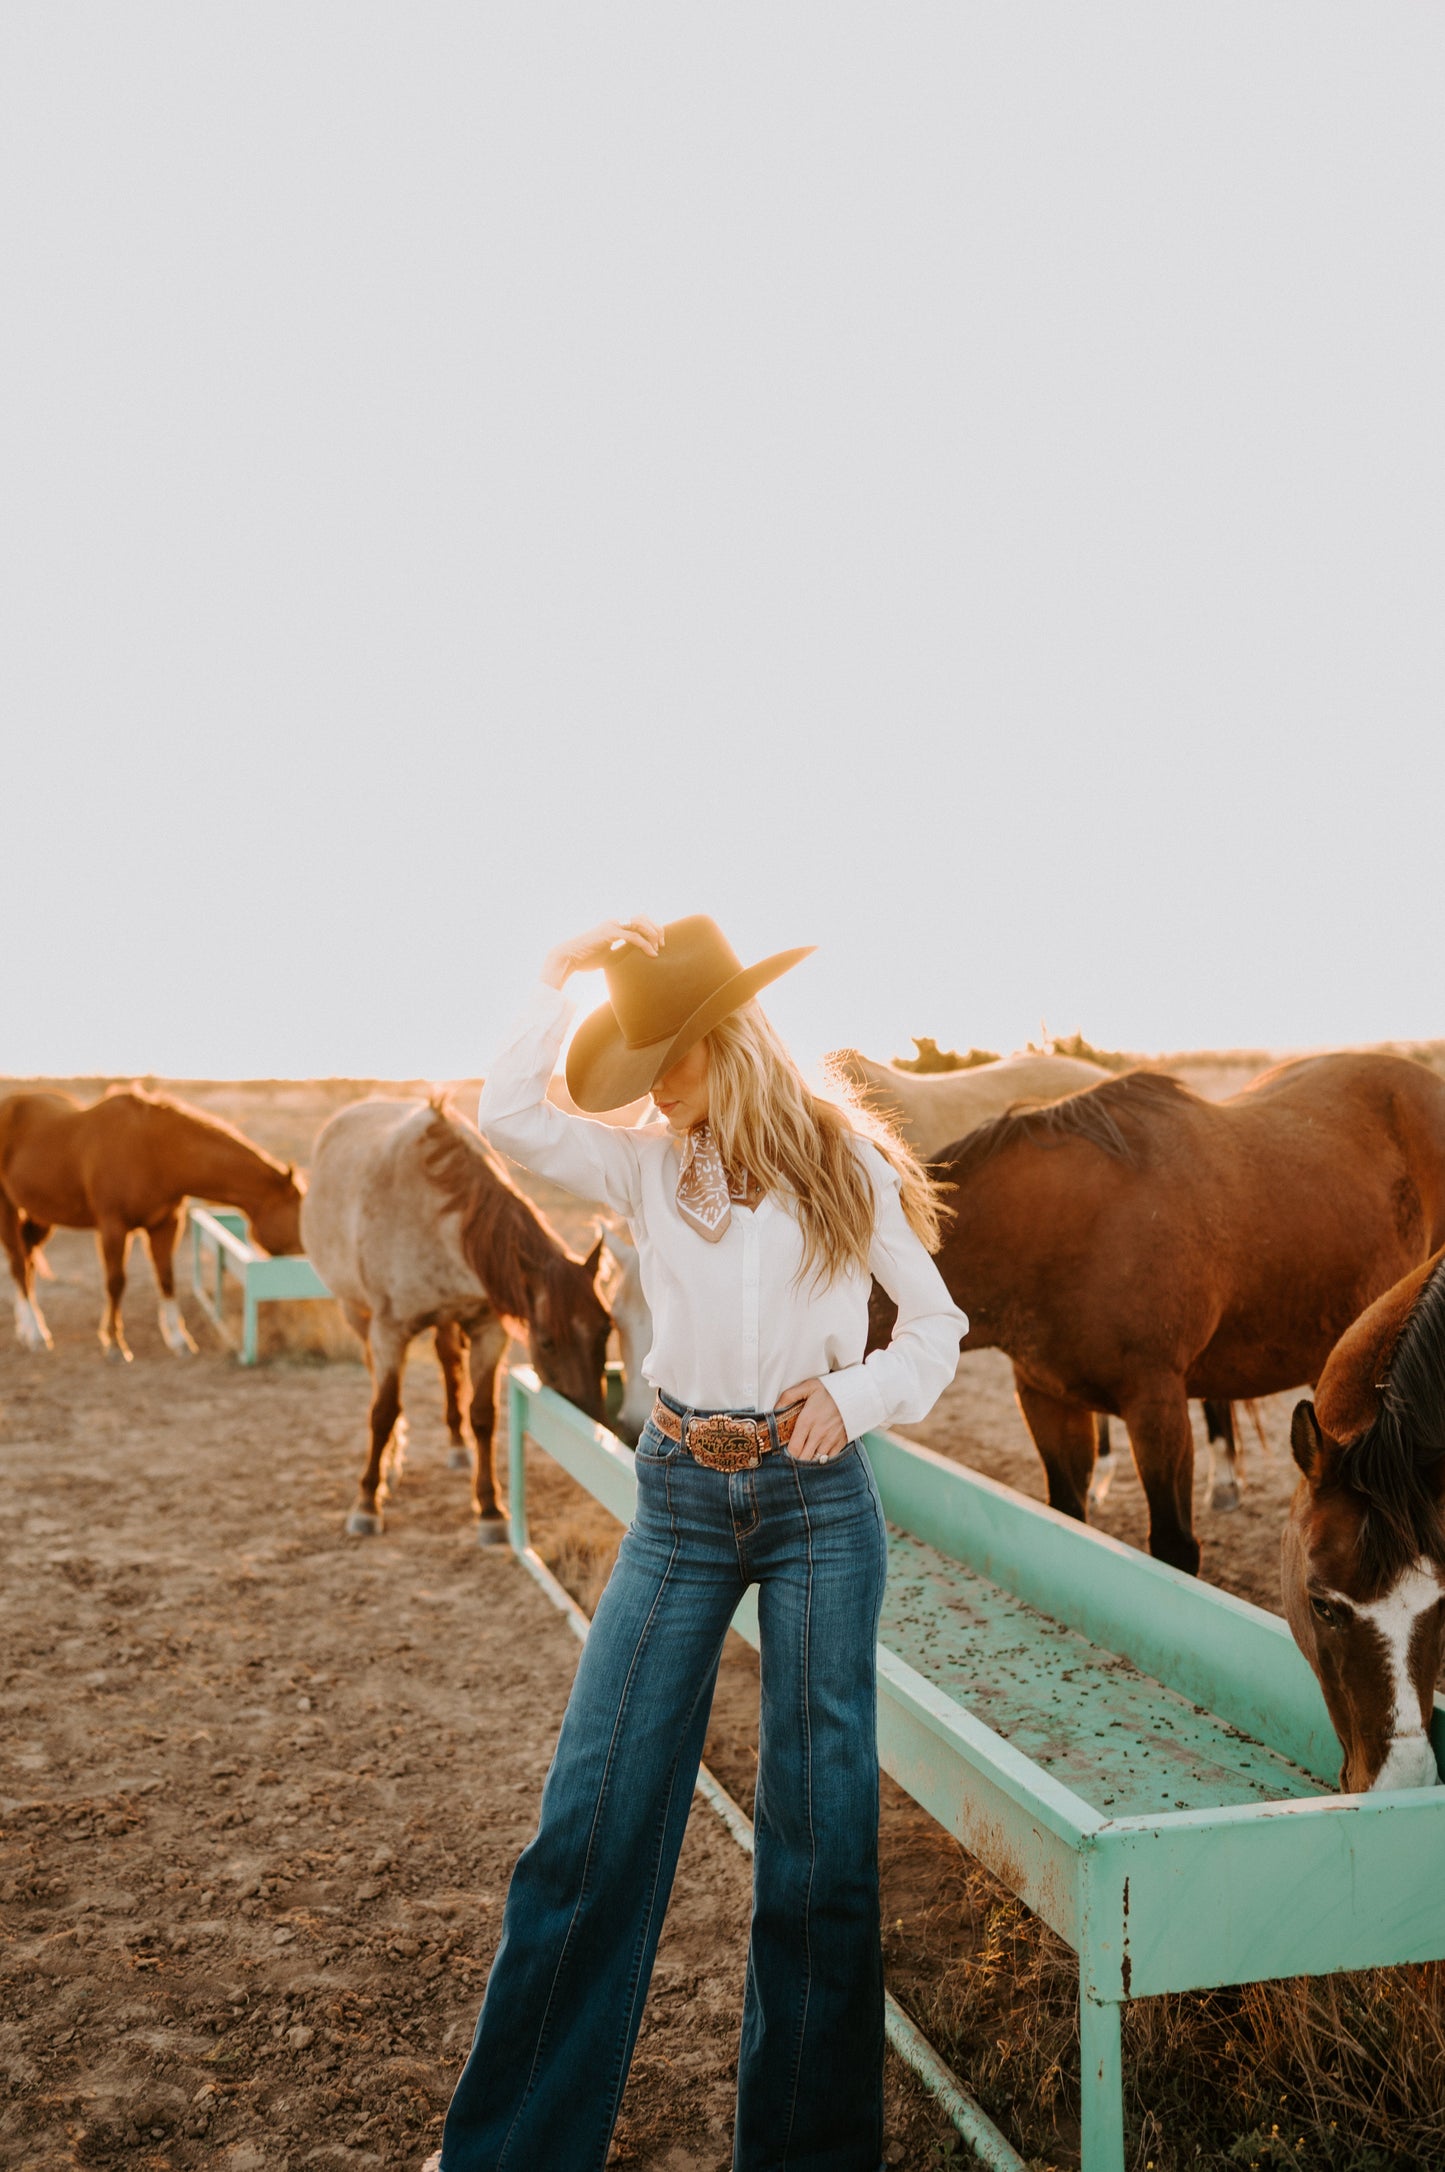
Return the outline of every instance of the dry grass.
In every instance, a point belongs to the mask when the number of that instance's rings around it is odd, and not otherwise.
[[[1125,2009],[1124,2058],[1132,2172],[1405,2172],[1445,2167],[1445,1963],[1246,1985],[1216,1991],[1138,2000]],[[936,1924],[910,1922],[907,1945],[929,1944],[958,1953],[926,1980],[913,1969],[902,1984],[891,1952],[889,1975],[923,2028],[1040,2172],[1062,2172],[1078,2163],[1077,1966],[1071,1951],[979,1865],[962,1856],[963,1876],[936,1903]]]

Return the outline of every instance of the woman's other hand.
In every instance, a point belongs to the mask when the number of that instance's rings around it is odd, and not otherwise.
[[[609,920],[552,948],[544,961],[541,977],[547,985],[560,990],[571,972],[596,969],[604,965],[609,955],[619,944],[630,943],[654,957],[663,942],[662,931],[656,924],[640,915],[626,921]]]
[[[826,1462],[848,1445],[846,1427],[837,1406],[819,1378],[812,1377],[785,1390],[779,1400],[778,1408],[786,1408],[801,1401],[804,1407],[797,1417],[787,1450],[794,1460]]]

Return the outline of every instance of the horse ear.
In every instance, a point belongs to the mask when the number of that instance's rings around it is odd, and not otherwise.
[[[1318,1422],[1313,1402],[1303,1398],[1295,1405],[1291,1422],[1291,1449],[1295,1462],[1311,1485],[1317,1482],[1322,1469],[1325,1453],[1325,1439]]]
[[[599,1234],[594,1246],[583,1263],[589,1278],[594,1280],[600,1266],[604,1240],[603,1236]]]

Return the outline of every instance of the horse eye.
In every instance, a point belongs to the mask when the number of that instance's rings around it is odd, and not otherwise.
[[[1340,1626],[1341,1618],[1339,1610],[1322,1597],[1311,1596],[1309,1602],[1311,1610],[1317,1620],[1323,1624],[1332,1628]]]

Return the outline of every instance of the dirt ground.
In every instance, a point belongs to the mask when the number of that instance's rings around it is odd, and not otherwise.
[[[361,1458],[367,1379],[355,1357],[239,1368],[187,1296],[199,1358],[174,1360],[159,1340],[148,1267],[136,1255],[127,1318],[135,1364],[107,1365],[95,1339],[101,1287],[90,1238],[58,1232],[41,1298],[57,1347],[38,1357],[0,1336],[0,1453],[7,1507],[0,1542],[0,2166],[213,2166],[228,2172],[296,2172],[301,2165],[409,2167],[431,2148],[477,2012],[512,1860],[527,1838],[577,1653],[572,1633],[509,1554],[472,1544],[464,1475],[447,1470],[439,1375],[419,1345],[409,1374],[410,1462],[383,1539],[348,1541],[342,1529]],[[617,2141],[617,2162],[678,2172],[726,2167],[748,1906],[748,1863],[702,1804],[695,1807]],[[938,1982],[992,1932],[963,1851],[886,1782],[881,1853],[890,1987],[929,2026]],[[1286,1397],[1263,1411],[1268,1452],[1246,1437],[1247,1503],[1228,1519],[1199,1508],[1207,1576],[1263,1605],[1276,1605],[1278,1528],[1290,1485]],[[918,1438],[1026,1491],[1043,1491],[1002,1358],[971,1356]],[[586,1604],[601,1586],[618,1527],[539,1456],[533,1510],[539,1546]],[[306,1159],[320,1117],[358,1093],[350,1081],[309,1087],[186,1089],[276,1150]],[[756,1757],[756,1668],[750,1651],[731,1640],[707,1752],[721,1780],[750,1808]],[[908,2072],[889,2059],[890,2162],[920,2169],[950,2162],[950,2130]],[[1144,1537],[1143,1501],[1120,1436],[1121,1469],[1100,1524],[1136,1544]],[[542,1202],[574,1242],[591,1234],[587,1213],[550,1192]],[[1008,2090],[995,2082],[985,2100],[1007,2122]],[[1061,2114],[1057,2162],[1068,2162],[1071,2136]],[[966,2027],[940,2047],[962,2058]]]
[[[0,1565],[0,2166],[214,2166],[230,2172],[294,2172],[298,2166],[416,2166],[431,2146],[471,2033],[513,1860],[527,1838],[578,1651],[571,1631],[509,1554],[472,1544],[464,1475],[447,1470],[439,1377],[418,1351],[410,1378],[411,1457],[383,1539],[357,1543],[341,1532],[358,1469],[368,1383],[358,1361],[237,1367],[189,1297],[184,1308],[203,1355],[176,1361],[159,1340],[148,1267],[137,1253],[127,1314],[135,1364],[107,1365],[94,1338],[101,1286],[90,1238],[59,1232],[48,1248],[56,1277],[40,1294],[57,1346],[45,1357],[0,1340],[0,1445],[7,1495]],[[747,1924],[749,1864],[700,1802],[690,1828],[614,2152],[619,2164],[686,2172],[727,2166]],[[911,2075],[890,2060],[889,2117],[895,2163],[925,2166],[948,2130]],[[548,1470],[538,1470],[539,1534],[548,1544]]]

